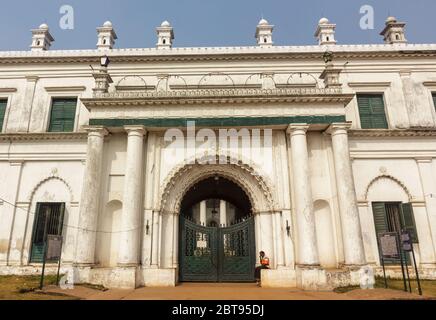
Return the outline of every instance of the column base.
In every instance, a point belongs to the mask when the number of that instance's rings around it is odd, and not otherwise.
[[[178,269],[176,268],[161,269],[157,268],[147,268],[142,270],[143,278],[145,287],[175,287],[178,282]]]
[[[372,288],[375,282],[374,272],[372,267],[367,265],[363,266],[349,266],[338,269],[325,269],[315,266],[298,266],[296,270],[297,278],[297,287],[304,290],[324,291],[325,290],[330,291],[340,287],[355,286],[360,286],[364,289],[368,288]]]
[[[107,268],[93,268],[89,270],[88,283],[94,284],[101,285],[107,288],[134,289],[141,286],[143,282],[142,275],[138,266],[129,267],[125,267],[117,266],[119,267]],[[82,272],[87,273],[83,270]]]
[[[297,286],[296,279],[296,270],[289,268],[282,267],[278,269],[265,269],[261,270],[261,286],[264,288],[294,288]]]

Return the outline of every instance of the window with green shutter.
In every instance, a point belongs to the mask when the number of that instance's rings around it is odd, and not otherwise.
[[[388,125],[385,110],[383,96],[382,94],[357,94],[357,100],[358,104],[361,123],[361,129],[388,129]]]
[[[77,103],[77,99],[76,98],[72,99],[53,99],[50,117],[49,132],[70,132],[74,131],[74,125],[76,110]]]
[[[2,131],[3,126],[6,110],[7,104],[7,100],[2,99],[1,101],[0,99],[0,134]]]

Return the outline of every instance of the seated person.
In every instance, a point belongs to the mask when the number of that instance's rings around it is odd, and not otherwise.
[[[261,251],[259,254],[260,262],[260,266],[256,267],[255,272],[255,276],[256,282],[259,286],[260,285],[261,279],[261,270],[264,269],[269,269],[269,259],[270,258],[266,257],[265,252]]]

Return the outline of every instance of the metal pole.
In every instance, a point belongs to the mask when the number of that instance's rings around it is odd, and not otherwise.
[[[44,243],[43,256],[43,264],[41,277],[40,282],[40,290],[42,290],[44,285],[44,278],[46,262],[46,250],[47,246],[45,241]]]
[[[404,258],[406,268],[407,280],[408,280],[409,292],[412,293],[411,283],[410,276],[408,268],[407,254],[406,252],[402,252],[404,253],[404,256],[405,260]]]
[[[61,238],[60,254],[59,256],[58,267],[57,274],[56,285],[59,286],[59,278],[60,274],[61,260],[62,252],[63,242],[63,238]]]
[[[386,290],[388,287],[387,279],[386,274],[385,265],[383,255],[381,255],[381,258],[383,270],[384,280]]]
[[[400,256],[400,260],[402,272],[404,287],[404,291],[406,292],[408,291],[407,286],[405,273],[403,261],[402,257],[401,248],[398,247]],[[397,234],[397,246],[399,246],[400,241],[399,234]]]
[[[383,271],[384,281],[385,287],[387,290],[388,286],[386,274],[385,265],[384,259],[383,252],[381,252],[380,255]],[[380,237],[378,234],[378,238],[377,240],[379,249],[380,247],[381,249]]]
[[[413,247],[412,248],[412,253],[413,261],[415,268],[416,276],[418,287],[419,296],[420,295],[422,295],[422,290],[421,286],[420,281],[418,270],[417,263],[416,265],[416,260]]]
[[[43,288],[44,282],[44,277],[46,261],[46,257],[47,241],[47,228],[49,213],[47,210],[45,216],[44,228],[43,239],[44,239],[43,256],[43,264],[40,282],[40,290],[44,289]]]

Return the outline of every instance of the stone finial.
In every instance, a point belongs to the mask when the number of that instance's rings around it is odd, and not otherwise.
[[[319,21],[317,29],[315,33],[315,36],[318,40],[319,45],[332,45],[336,44],[335,36],[335,32],[336,24],[331,24],[327,18],[323,18]]]
[[[101,27],[97,28],[98,39],[97,46],[98,50],[106,50],[111,49],[114,47],[115,41],[116,40],[118,39],[113,27],[112,23],[110,21],[106,21]]]
[[[272,47],[273,45],[272,35],[274,27],[274,26],[269,24],[267,20],[263,19],[261,19],[258,24],[256,30],[255,38],[257,39],[257,44],[261,47]]]
[[[32,38],[31,51],[45,51],[50,49],[51,43],[55,41],[51,34],[50,34],[48,25],[44,23],[39,26],[39,28],[31,30],[32,34]]]
[[[384,41],[386,44],[407,43],[407,41],[405,37],[405,27],[406,23],[402,22],[398,22],[396,18],[394,17],[388,17],[385,23],[385,27],[381,33],[379,34],[384,37]]]
[[[320,76],[320,79],[324,80],[325,88],[342,88],[342,85],[339,80],[339,76],[342,70],[338,68],[335,67],[333,61],[333,53],[329,51],[328,51],[324,53],[323,58],[326,64],[326,66],[324,70]]]
[[[108,91],[110,84],[114,82],[113,81],[109,73],[108,72],[108,68],[105,66],[100,66],[99,70],[94,70],[93,75],[93,76],[95,80],[95,85],[93,89],[94,94],[99,94],[108,93]]]
[[[174,33],[173,28],[169,22],[167,21],[163,21],[165,22],[162,22],[161,26],[156,28],[158,39],[157,45],[156,45],[158,49],[168,49],[172,48],[172,46],[174,38]]]

